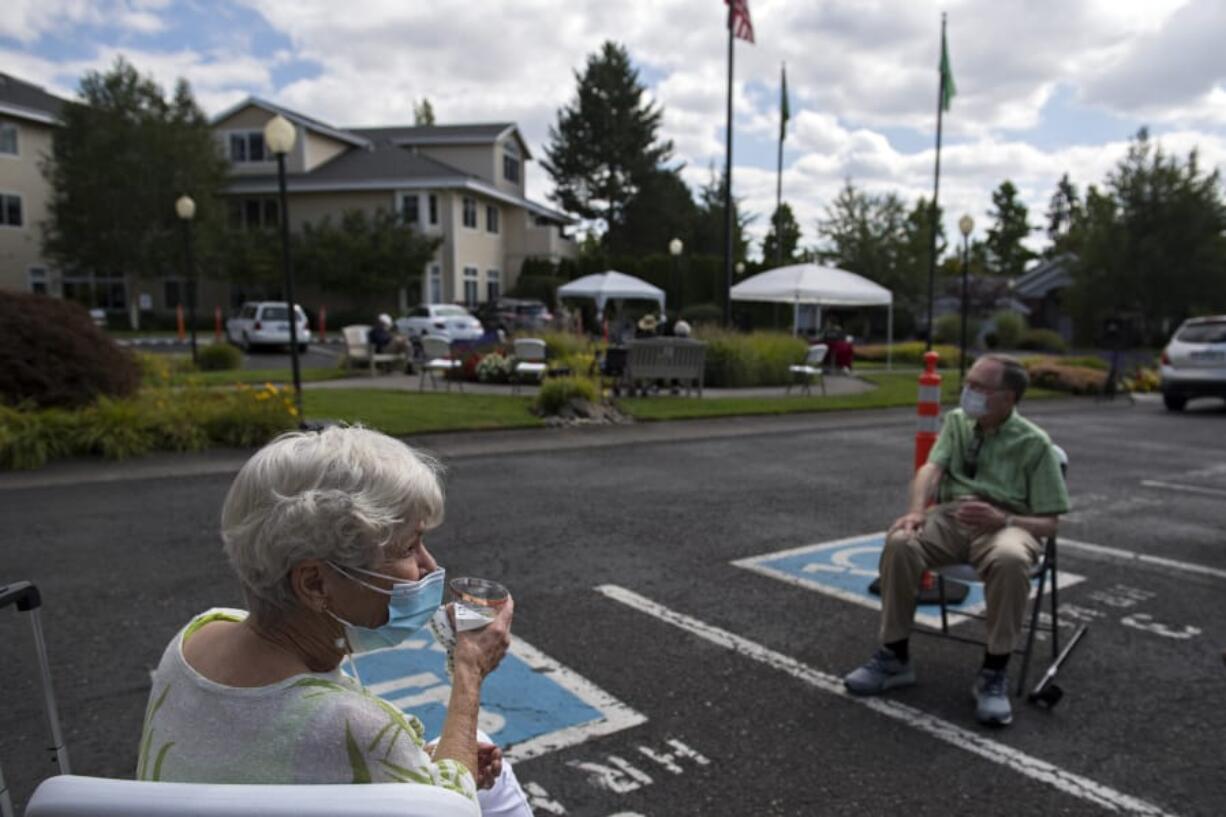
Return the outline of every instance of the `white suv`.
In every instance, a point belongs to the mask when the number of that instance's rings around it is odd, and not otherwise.
[[[257,346],[286,345],[290,343],[290,331],[287,302],[245,302],[237,315],[226,322],[227,339],[247,351]],[[305,352],[311,337],[306,316],[301,307],[296,304],[297,326],[296,330],[299,352]]]
[[[1226,398],[1226,315],[1188,319],[1179,327],[1161,355],[1161,388],[1166,408],[1172,411],[1182,411],[1189,399],[1202,396],[1214,396]]]

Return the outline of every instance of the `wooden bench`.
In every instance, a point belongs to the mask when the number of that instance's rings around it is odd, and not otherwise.
[[[403,353],[376,353],[369,339],[370,325],[352,325],[342,328],[346,353],[345,359],[346,367],[352,367],[356,365],[367,366],[371,377],[375,375],[379,366],[386,366],[390,368],[404,370],[409,358]]]
[[[637,339],[629,342],[624,379],[632,393],[637,390],[643,392],[657,381],[662,381],[667,388],[674,381],[685,388],[687,396],[694,387],[698,396],[702,397],[706,344],[694,339],[675,337]]]

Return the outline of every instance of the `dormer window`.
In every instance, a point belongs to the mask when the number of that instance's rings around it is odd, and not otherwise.
[[[229,157],[231,161],[237,163],[266,161],[270,157],[266,154],[263,135],[262,131],[247,131],[245,132],[231,132],[229,136]]]
[[[504,178],[508,181],[515,183],[519,183],[520,179],[520,159],[509,153],[504,153],[503,158],[503,168]]]

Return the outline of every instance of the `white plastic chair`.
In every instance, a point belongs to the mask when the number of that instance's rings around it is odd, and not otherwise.
[[[547,373],[546,354],[546,344],[544,340],[533,338],[518,338],[513,341],[514,355],[516,359],[514,370],[512,392],[518,390],[525,376],[529,376],[539,381],[543,381]]]
[[[828,348],[827,344],[817,344],[810,346],[803,363],[790,365],[788,370],[792,377],[784,393],[789,394],[792,387],[798,383],[802,385],[804,394],[811,394],[811,387],[814,377],[819,381],[823,397],[826,393],[822,364],[827,354]]]
[[[395,353],[376,353],[369,339],[370,325],[351,325],[342,328],[345,345],[346,356],[345,360],[348,368],[357,364],[368,365],[371,377],[376,374],[378,365],[385,364],[403,367],[407,362],[407,355]]]
[[[430,375],[432,386],[437,389],[437,373],[442,371],[447,390],[450,390],[451,380],[446,377],[447,373],[462,368],[462,361],[452,358],[450,339],[442,336],[428,335],[420,339],[424,357],[422,365],[419,390],[424,390],[426,375]],[[461,381],[457,381],[459,391],[463,390]]]
[[[26,817],[222,817],[442,817],[480,817],[480,805],[456,793],[431,785],[391,783],[367,784],[277,785],[154,782],[62,775],[46,779],[36,789],[25,810]]]

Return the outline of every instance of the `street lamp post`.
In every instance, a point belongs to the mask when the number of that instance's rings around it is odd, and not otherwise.
[[[678,320],[680,318],[683,298],[682,295],[683,283],[678,274],[678,264],[679,258],[684,248],[682,240],[678,238],[673,238],[669,243],[668,248],[672,261],[672,268],[674,283],[674,290],[677,294],[677,303],[673,306]]]
[[[190,340],[191,354],[193,365],[198,361],[197,349],[195,304],[196,300],[196,280],[192,258],[191,223],[194,217],[196,207],[192,198],[186,195],[181,195],[175,202],[176,213],[183,225],[185,260],[185,279],[184,284],[188,305],[188,316],[190,331]]]
[[[282,248],[282,255],[290,332],[290,348],[295,402],[301,426],[303,422],[302,395],[297,336],[297,314],[294,292],[293,272],[290,254],[289,227],[285,166],[285,157],[293,148],[296,135],[294,126],[279,113],[268,121],[264,129],[264,141],[267,148],[276,156],[278,173],[279,203],[279,219]]]
[[[965,376],[967,358],[968,298],[969,236],[973,230],[974,224],[972,217],[968,214],[962,216],[959,221],[958,226],[963,238],[961,311],[960,346],[960,376],[959,385],[961,386]]]

